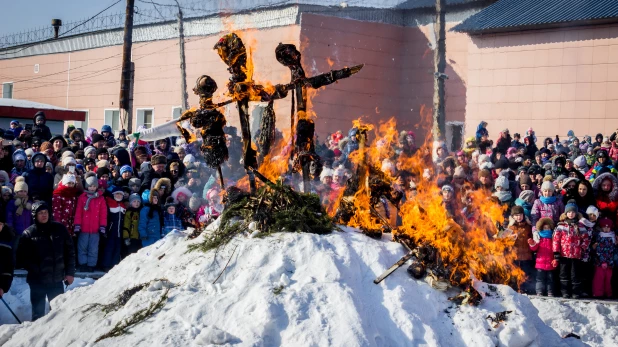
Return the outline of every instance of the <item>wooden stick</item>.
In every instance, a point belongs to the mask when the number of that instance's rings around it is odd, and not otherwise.
[[[215,284],[222,275],[228,266],[230,262],[233,257],[238,246],[237,244],[232,253],[232,254],[228,260],[228,261],[225,266],[222,270],[218,276],[213,282],[212,284]]]

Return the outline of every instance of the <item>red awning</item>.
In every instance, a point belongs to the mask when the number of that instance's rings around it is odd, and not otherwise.
[[[45,116],[47,120],[56,121],[85,121],[86,115],[86,111],[78,111],[59,107],[52,105],[25,100],[0,98],[0,118],[33,118],[36,112],[41,111],[45,112]]]

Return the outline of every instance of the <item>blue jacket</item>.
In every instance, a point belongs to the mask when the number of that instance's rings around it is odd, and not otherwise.
[[[164,225],[162,231],[162,236],[166,235],[174,229],[180,230],[184,230],[181,219],[174,214],[170,214],[166,212],[164,212]]]
[[[7,207],[7,224],[12,227],[15,231],[16,235],[21,235],[24,231],[26,229],[32,225],[32,216],[31,211],[24,208],[22,214],[18,217],[16,213],[17,208],[15,204],[15,199],[13,199],[8,202]]]
[[[46,172],[44,168],[35,168],[25,172],[23,175],[28,186],[28,192],[29,196],[37,195],[49,205],[47,206],[51,206],[52,201],[54,178],[52,174]]]
[[[140,212],[140,218],[138,228],[143,247],[145,247],[155,243],[161,238],[161,226],[160,215],[156,210],[153,214],[153,218],[148,219],[148,214],[150,210],[150,206],[146,205]]]

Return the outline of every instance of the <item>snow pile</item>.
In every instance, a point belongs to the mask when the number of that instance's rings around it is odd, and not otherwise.
[[[7,346],[90,346],[97,338],[111,330],[120,320],[125,319],[159,299],[167,288],[165,279],[175,285],[168,292],[169,297],[161,311],[130,329],[130,334],[103,340],[96,346],[200,346],[205,345],[272,346],[417,346],[582,346],[581,342],[573,338],[563,339],[540,319],[537,310],[527,297],[516,294],[509,287],[480,284],[479,289],[488,294],[479,307],[458,307],[447,300],[447,294],[433,290],[425,282],[412,280],[404,269],[400,269],[378,286],[372,280],[403,255],[402,246],[385,240],[377,241],[348,229],[343,233],[337,232],[326,236],[284,233],[265,238],[238,238],[217,253],[186,253],[187,245],[200,240],[186,241],[183,236],[172,235],[128,258],[102,278],[89,287],[73,290],[53,301],[51,313],[35,323],[0,326],[0,340]],[[119,309],[104,315],[99,308],[84,313],[86,306],[95,303],[107,304],[113,302],[126,289],[149,282],[148,286],[134,295]],[[496,327],[485,317],[509,310],[508,320]],[[229,261],[229,265],[215,285],[211,284]]]

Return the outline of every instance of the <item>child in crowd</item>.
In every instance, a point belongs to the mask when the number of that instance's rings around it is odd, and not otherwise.
[[[108,208],[107,227],[105,235],[107,239],[106,242],[102,266],[104,271],[109,271],[111,268],[119,263],[121,259],[120,255],[121,251],[122,237],[122,230],[124,222],[124,217],[126,210],[126,205],[124,201],[124,193],[121,187],[114,187],[112,193],[112,197],[106,197],[106,203]]]
[[[521,206],[513,206],[510,211],[509,228],[512,230],[515,237],[515,243],[516,259],[515,264],[519,266],[524,272],[527,278],[520,288],[521,291],[527,293],[534,293],[534,286],[531,279],[534,278],[535,272],[534,270],[533,255],[527,242],[532,236],[532,228],[529,220],[525,217],[524,210]]]
[[[130,189],[132,194],[139,194],[139,192],[141,185],[141,180],[138,178],[134,177],[129,180],[129,187]]]
[[[92,272],[97,264],[99,247],[99,236],[105,234],[107,225],[107,208],[105,200],[103,196],[103,191],[99,189],[98,181],[96,176],[90,176],[86,178],[86,190],[78,199],[75,217],[75,225],[74,230],[78,235],[78,262],[80,271]]]
[[[613,230],[613,223],[611,219],[607,218],[603,218],[599,220],[600,232],[593,237],[592,246],[594,253],[594,264],[595,268],[592,286],[592,293],[594,297],[612,297],[612,290],[611,281],[614,262],[614,256],[616,252],[617,243],[616,236]]]
[[[20,176],[15,179],[15,196],[13,200],[9,201],[7,211],[7,224],[14,229],[15,237],[15,241],[13,244],[14,255],[17,249],[20,237],[23,233],[25,229],[29,227],[32,223],[32,218],[31,209],[32,203],[28,197],[28,186],[25,181],[25,178]]]
[[[159,191],[156,188],[149,191],[147,198],[148,203],[145,204],[140,213],[140,217],[138,227],[140,237],[143,247],[146,247],[153,244],[161,238],[161,221],[163,216],[161,208],[160,195]]]
[[[52,209],[54,221],[58,222],[66,226],[71,236],[74,236],[74,220],[79,192],[76,186],[76,176],[67,172],[59,183],[57,188],[54,190],[52,198]]]
[[[123,225],[123,233],[124,247],[125,251],[123,252],[125,256],[127,256],[138,251],[142,247],[138,227],[140,217],[141,199],[139,195],[134,193],[129,196],[129,206],[125,214]]]
[[[556,268],[553,250],[553,234],[554,224],[552,219],[547,217],[539,219],[536,224],[536,230],[534,233],[533,238],[528,238],[528,243],[532,251],[537,252],[536,259],[536,294],[540,296],[547,294],[547,296],[552,297],[554,296],[554,279],[553,275]]]
[[[177,216],[181,219],[183,226],[183,230],[190,226],[195,227],[195,216],[189,210],[188,206],[189,200],[192,194],[190,190],[185,187],[177,187],[172,193],[172,197],[176,204]]]
[[[163,221],[162,236],[164,236],[175,229],[178,230],[182,230],[183,228],[181,219],[177,216],[176,205],[172,196],[167,198],[166,203],[164,207],[164,216]]]

